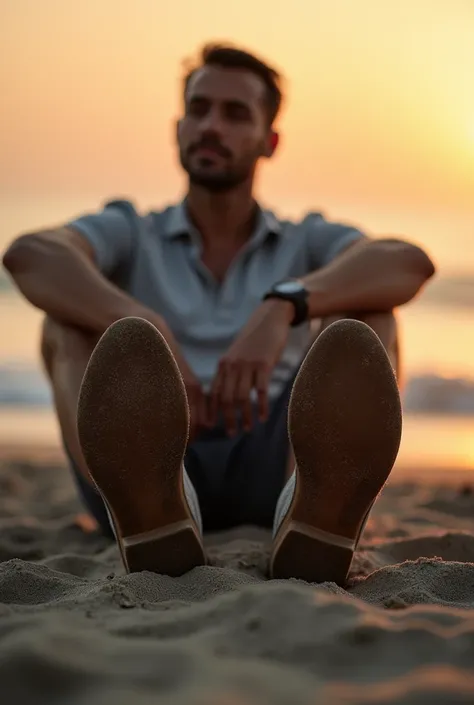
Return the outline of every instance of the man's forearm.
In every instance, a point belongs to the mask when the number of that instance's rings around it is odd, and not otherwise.
[[[5,263],[17,287],[29,302],[52,317],[70,325],[79,327],[101,335],[113,321],[127,316],[139,316],[149,320],[166,335],[166,327],[160,316],[137,301],[107,280],[85,256],[73,250],[68,246],[55,243],[46,243],[39,240],[32,242],[16,261],[10,257]]]
[[[398,240],[371,240],[352,246],[327,266],[303,278],[303,282],[310,292],[309,303],[310,318],[316,318],[347,311],[387,311],[404,304],[411,300],[435,271],[434,265],[429,258],[420,248]]]

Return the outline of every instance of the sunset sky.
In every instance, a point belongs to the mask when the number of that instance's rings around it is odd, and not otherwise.
[[[258,194],[283,214],[297,214],[308,208],[320,208],[330,216],[350,219],[380,234],[391,230],[422,242],[450,269],[474,269],[474,248],[471,244],[474,219],[474,0],[294,0],[288,4],[265,0],[241,0],[235,4],[206,0],[81,0],[0,0],[0,67],[2,103],[0,114],[0,195],[4,226],[0,242],[6,242],[17,228],[38,226],[71,215],[69,203],[96,208],[107,196],[129,195],[141,206],[160,206],[181,196],[184,181],[177,166],[173,139],[174,119],[180,109],[182,62],[208,40],[230,40],[258,53],[276,65],[286,77],[288,98],[281,121],[282,147],[278,156],[262,170]]]

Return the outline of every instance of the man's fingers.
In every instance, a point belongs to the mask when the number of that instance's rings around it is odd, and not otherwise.
[[[210,425],[209,422],[209,414],[208,401],[202,389],[201,388],[196,400],[196,404],[198,424],[199,428],[206,428]]]
[[[210,424],[214,426],[217,424],[219,408],[220,404],[220,397],[224,376],[223,370],[219,369],[213,383],[210,391],[208,408],[209,412],[209,418]]]
[[[238,378],[238,367],[234,364],[226,364],[220,391],[220,407],[222,410],[226,427],[229,434],[234,435],[237,431],[236,406],[236,390]]]
[[[236,389],[236,402],[241,411],[242,417],[242,423],[244,431],[248,431],[251,429],[253,420],[252,415],[252,406],[250,397],[252,388],[255,380],[255,368],[250,365],[245,365],[241,370]]]
[[[260,365],[257,370],[256,375],[256,384],[259,419],[262,423],[267,420],[269,411],[268,394],[268,389],[270,378],[270,371],[266,365]]]
[[[253,362],[230,362],[226,360],[220,364],[211,392],[210,408],[212,421],[215,425],[217,421],[218,411],[222,412],[224,423],[229,434],[234,435],[238,429],[237,418],[240,411],[243,429],[247,431],[251,429],[253,424],[253,407],[251,398],[252,388],[256,388],[258,400],[258,413],[261,421],[266,421],[269,412],[268,389],[270,370],[267,364],[257,364]]]

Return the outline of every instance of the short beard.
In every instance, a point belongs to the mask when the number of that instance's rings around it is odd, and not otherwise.
[[[186,170],[188,175],[190,184],[197,186],[199,186],[212,193],[223,193],[231,191],[247,180],[248,175],[236,174],[206,175]]]
[[[212,175],[190,169],[186,156],[180,153],[180,162],[183,169],[188,175],[190,184],[200,187],[212,193],[225,193],[233,190],[249,179],[252,173],[252,167],[238,172],[237,171]]]

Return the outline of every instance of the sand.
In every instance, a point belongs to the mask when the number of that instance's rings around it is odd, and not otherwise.
[[[438,704],[474,703],[474,486],[454,482],[442,487],[426,481],[416,483],[396,471],[372,512],[346,589],[327,583],[315,587],[298,581],[267,581],[268,534],[248,527],[219,537],[208,537],[212,566],[198,568],[178,580],[146,572],[125,576],[116,547],[89,530],[62,459],[34,456],[24,460],[4,457],[0,467],[0,702],[27,705],[139,705],[164,703],[174,705],[293,705]]]

